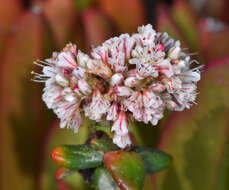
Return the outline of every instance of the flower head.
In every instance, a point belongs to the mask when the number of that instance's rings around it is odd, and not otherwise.
[[[157,33],[149,24],[138,28],[138,33],[132,35],[126,34],[106,40],[101,46],[92,49],[90,56],[77,49],[76,45],[69,44],[59,53],[54,53],[52,58],[45,61],[39,61],[35,63],[43,68],[42,74],[34,73],[34,81],[45,82],[44,92],[42,97],[48,108],[53,109],[61,121],[60,126],[70,128],[77,132],[81,124],[81,114],[97,122],[104,120],[112,122],[112,130],[114,134],[113,142],[122,149],[131,144],[127,117],[130,116],[136,120],[156,125],[163,116],[164,109],[181,111],[185,108],[189,108],[195,102],[196,94],[196,84],[200,79],[200,67],[190,69],[192,62],[189,55],[182,51],[180,46],[180,42],[173,39],[166,33]]]

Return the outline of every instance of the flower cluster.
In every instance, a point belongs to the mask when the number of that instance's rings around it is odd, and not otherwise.
[[[138,32],[132,35],[124,34],[110,39],[106,41],[100,46],[92,49],[90,56],[77,49],[76,45],[69,44],[59,53],[53,53],[52,58],[37,62],[35,62],[43,68],[43,74],[34,73],[34,81],[45,82],[44,92],[42,97],[48,108],[53,110],[61,121],[59,126],[62,128],[67,127],[73,129],[76,133],[81,124],[81,114],[84,113],[86,117],[97,122],[104,120],[111,121],[114,134],[113,142],[121,148],[124,148],[131,143],[128,130],[128,116],[142,122],[156,125],[163,116],[163,112],[165,108],[171,110],[180,111],[191,106],[194,102],[196,97],[196,84],[200,79],[200,67],[190,68],[192,63],[196,61],[190,59],[190,55],[181,50],[180,41],[175,41],[166,33],[155,32],[150,24],[138,28]]]

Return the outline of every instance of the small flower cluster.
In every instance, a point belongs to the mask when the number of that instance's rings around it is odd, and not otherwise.
[[[59,53],[53,53],[52,58],[34,63],[43,67],[43,74],[34,73],[34,81],[45,82],[44,92],[42,97],[48,108],[53,110],[61,121],[60,126],[62,128],[67,127],[73,129],[76,133],[82,123],[81,116],[82,112],[87,117],[98,122],[104,120],[112,121],[112,130],[114,134],[113,142],[121,148],[124,148],[131,143],[129,135],[127,116],[136,120],[156,125],[163,116],[163,112],[165,108],[172,110],[181,111],[185,108],[190,108],[196,97],[196,84],[200,79],[200,67],[190,69],[190,65],[196,60],[190,60],[190,55],[183,52],[180,46],[180,42],[173,39],[166,33],[155,32],[150,24],[138,28],[138,32],[132,35],[124,34],[110,39],[106,41],[100,46],[93,49],[90,56],[77,49],[76,45],[69,44]]]

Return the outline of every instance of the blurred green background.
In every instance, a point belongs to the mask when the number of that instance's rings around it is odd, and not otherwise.
[[[205,65],[202,79],[198,87],[199,93],[197,103],[191,110],[187,110],[181,113],[166,113],[166,117],[156,127],[146,126],[141,123],[135,131],[139,145],[157,147],[173,155],[173,164],[165,171],[147,178],[145,190],[151,189],[156,190],[229,190],[229,25],[229,0],[166,0],[162,1],[156,0],[8,0],[1,2],[0,11],[0,144],[0,190],[7,190],[15,189],[20,190],[83,190],[90,189],[87,184],[83,183],[81,176],[77,173],[63,180],[56,181],[55,176],[56,165],[51,160],[49,155],[54,146],[61,144],[74,144],[85,143],[89,130],[85,127],[81,127],[79,133],[75,134],[71,131],[58,128],[58,123],[53,112],[48,110],[41,99],[43,84],[37,84],[30,81],[30,70],[37,70],[32,64],[33,60],[48,58],[53,51],[60,51],[67,42],[76,43],[79,48],[87,53],[91,46],[96,46],[111,37],[123,33],[132,33],[137,30],[137,26],[150,23],[159,31],[168,33],[173,37],[181,40],[183,46],[194,52],[199,52],[193,58]]]

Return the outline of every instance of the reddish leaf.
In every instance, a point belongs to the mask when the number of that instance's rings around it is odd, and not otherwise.
[[[145,12],[143,4],[143,2],[139,0],[124,0],[126,1],[120,0],[100,0],[100,6],[104,13],[108,15],[113,20],[120,30],[122,32],[126,32],[130,33],[132,32],[136,32],[137,27],[145,23]]]
[[[13,25],[15,24],[18,17],[21,13],[22,9],[20,3],[22,1],[16,0],[6,0],[0,7],[0,56],[2,55],[4,48],[3,50],[4,43],[5,45],[5,40],[7,37],[8,32],[12,30],[15,26]]]
[[[208,19],[204,19],[200,21],[200,28],[199,26],[200,34],[201,48],[206,60],[208,61],[212,61],[216,59],[219,59],[223,57],[228,56],[228,52],[229,36],[228,38],[229,30],[229,26],[226,26],[219,22],[212,20],[214,19],[209,18]]]
[[[96,9],[87,9],[82,15],[82,22],[84,23],[84,27],[86,35],[86,36],[87,46],[94,45],[96,46],[100,44],[106,40],[107,39],[111,37],[114,30],[112,30],[112,27],[110,23],[106,17],[99,11]]]
[[[76,9],[74,8],[74,4],[72,0],[50,0],[46,1],[42,1],[39,3],[42,8],[44,12],[44,16],[50,26],[57,44],[62,48],[63,45],[68,42],[70,34],[74,24],[76,23],[77,16],[76,13]]]
[[[11,28],[13,24],[15,24],[18,17],[21,13],[22,9],[21,5],[21,1],[19,0],[9,0],[2,2],[2,5],[0,7],[0,31],[6,32],[7,31]]]
[[[40,101],[40,93],[37,92],[34,84],[29,80],[32,63],[36,58],[41,57],[41,52],[43,36],[42,37],[43,27],[40,16],[29,12],[26,12],[19,20],[13,33],[9,36],[1,65],[1,97],[0,101],[1,105],[1,110],[5,110],[1,114],[0,119],[1,125],[1,150],[5,153],[1,155],[3,166],[2,164],[1,175],[3,189],[18,189],[18,183],[21,189],[33,189],[36,187],[35,180],[39,166],[37,163],[39,159],[39,138],[41,133],[42,125],[40,118]],[[14,176],[13,178],[9,178],[9,176]]]
[[[229,23],[229,15],[227,11],[228,11],[229,3],[229,1],[227,0],[216,0],[218,1],[212,0],[210,0],[206,2],[205,7],[206,10],[208,15],[219,18],[220,19],[228,23]]]

